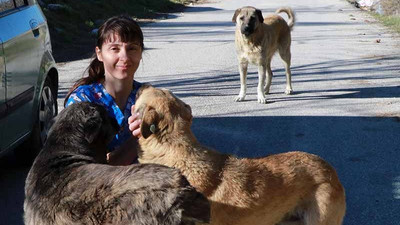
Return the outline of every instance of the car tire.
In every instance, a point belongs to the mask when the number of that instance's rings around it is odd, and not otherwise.
[[[36,114],[37,118],[32,130],[31,134],[28,140],[23,144],[15,151],[18,160],[23,164],[27,165],[31,164],[43,146],[47,138],[50,127],[52,123],[52,119],[58,114],[57,93],[57,88],[48,77],[45,81],[43,88],[40,95],[38,111]]]

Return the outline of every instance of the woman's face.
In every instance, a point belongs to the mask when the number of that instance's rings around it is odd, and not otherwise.
[[[105,75],[106,79],[110,79],[123,80],[128,79],[132,80],[142,58],[142,49],[139,43],[134,42],[130,42],[126,43],[121,41],[119,36],[114,34],[108,40],[104,42],[101,48],[96,47],[96,51],[97,57],[99,61],[103,62],[105,71]]]

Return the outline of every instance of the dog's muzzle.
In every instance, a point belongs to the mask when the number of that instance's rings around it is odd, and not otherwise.
[[[248,36],[252,34],[254,30],[251,26],[242,26],[241,29],[241,33],[246,36]]]

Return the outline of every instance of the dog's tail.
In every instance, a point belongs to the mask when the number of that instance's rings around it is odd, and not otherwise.
[[[281,8],[277,9],[275,13],[278,14],[282,12],[284,12],[288,15],[289,19],[289,21],[287,22],[290,29],[292,29],[294,25],[295,21],[295,17],[294,13],[292,9],[288,7],[284,8]]]

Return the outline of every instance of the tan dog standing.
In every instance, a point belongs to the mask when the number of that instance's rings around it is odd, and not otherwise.
[[[140,163],[155,163],[179,169],[187,178],[191,185],[208,198],[211,204],[211,225],[269,225],[289,223],[293,224],[320,225],[341,225],[346,207],[344,190],[333,167],[317,156],[302,152],[291,152],[273,155],[262,158],[237,158],[233,155],[221,154],[211,149],[201,145],[191,131],[192,115],[190,106],[186,104],[168,91],[149,87],[140,90],[136,102],[136,111],[140,113],[142,119],[139,158]]]
[[[273,74],[271,68],[271,60],[276,51],[278,51],[285,65],[286,77],[286,87],[285,94],[292,94],[290,63],[291,65],[291,53],[290,49],[291,43],[291,30],[294,24],[295,19],[293,11],[289,8],[279,8],[275,13],[264,18],[260,9],[248,6],[236,10],[232,20],[236,24],[235,39],[236,50],[239,63],[240,80],[241,86],[239,95],[235,99],[235,101],[244,101],[247,89],[246,85],[248,62],[258,66],[258,78],[257,95],[259,103],[266,103],[265,94],[269,93],[271,83]],[[283,12],[288,13],[289,21],[288,23],[277,14]],[[267,80],[265,81],[266,76]]]

